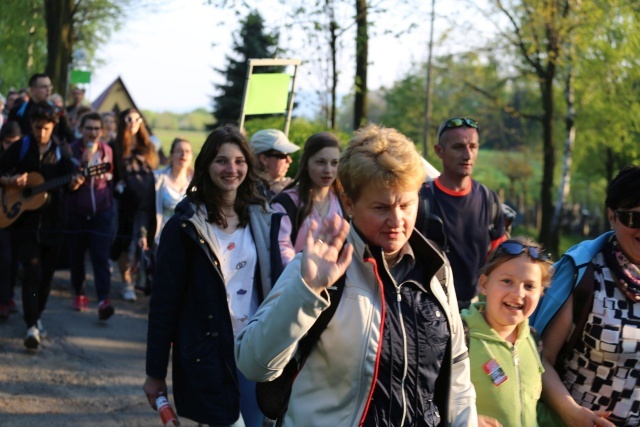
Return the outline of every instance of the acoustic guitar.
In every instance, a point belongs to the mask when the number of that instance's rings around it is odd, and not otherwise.
[[[45,181],[42,175],[37,172],[30,172],[27,176],[27,183],[25,187],[9,186],[0,188],[0,201],[1,205],[0,214],[0,228],[5,228],[9,226],[25,211],[37,210],[43,206],[50,195],[46,192],[52,189],[68,183],[74,178],[80,176],[91,177],[101,175],[111,170],[111,163],[108,162],[84,168],[81,171],[62,176],[48,181]]]

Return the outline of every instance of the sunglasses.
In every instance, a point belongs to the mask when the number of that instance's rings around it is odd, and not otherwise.
[[[617,218],[625,227],[633,229],[640,229],[640,211],[622,211],[616,210],[615,214]]]
[[[551,256],[549,253],[542,252],[540,248],[525,245],[517,241],[508,240],[501,243],[494,251],[491,255],[488,261],[490,263],[497,257],[501,255],[508,255],[517,256],[526,251],[532,259],[543,262],[549,261]]]
[[[128,117],[125,117],[125,122],[130,123],[128,124],[134,123],[138,123],[142,121],[142,118],[140,117],[134,118],[130,116],[126,116]]]
[[[277,158],[281,160],[286,159],[289,155],[289,154],[276,151],[272,151],[265,154],[268,155],[266,156]]]
[[[473,119],[469,118],[451,118],[441,125],[438,134],[438,140],[444,132],[448,129],[458,128],[464,126],[471,128],[478,129],[479,127],[478,122]]]

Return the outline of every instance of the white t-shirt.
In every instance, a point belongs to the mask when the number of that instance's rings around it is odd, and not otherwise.
[[[224,277],[228,304],[230,312],[233,330],[235,337],[245,327],[258,308],[258,296],[254,289],[254,278],[256,271],[257,253],[254,241],[249,227],[240,227],[230,234],[225,233],[214,225],[214,232],[218,247],[218,252],[222,273]]]

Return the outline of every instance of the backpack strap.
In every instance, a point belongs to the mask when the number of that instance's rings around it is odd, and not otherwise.
[[[426,218],[429,213],[429,203],[428,192],[431,185],[430,183],[426,183],[421,186],[419,193],[419,198],[418,209],[415,227],[417,229],[426,236]]]
[[[19,156],[19,162],[20,162],[25,158],[27,153],[30,146],[30,142],[31,142],[30,138],[27,134],[22,140]]]
[[[28,102],[23,102],[17,112],[16,115],[18,118],[22,118],[25,115],[26,109]]]
[[[588,262],[585,272],[580,280],[573,290],[573,318],[574,328],[572,333],[561,349],[556,360],[555,369],[561,377],[564,373],[564,362],[568,357],[583,333],[585,325],[592,308],[594,296],[593,294],[594,286],[594,272],[592,263]]]
[[[284,192],[279,192],[271,201],[271,203],[277,203],[281,205],[285,209],[286,213],[289,217],[291,222],[291,238],[292,244],[295,244],[298,232],[297,217],[298,208],[294,202],[290,195]]]
[[[323,311],[305,336],[299,341],[300,356],[298,368],[301,368],[311,352],[312,348],[318,341],[320,336],[325,329],[335,313],[341,299],[345,285],[346,278],[346,274],[343,274],[335,284],[326,289],[330,296],[330,305],[327,309]]]
[[[285,214],[280,212],[276,212],[271,215],[270,237],[270,244],[272,245],[269,256],[270,256],[271,268],[271,287],[273,287],[281,274],[283,270],[282,260],[279,246],[273,247],[273,245],[278,243],[278,236],[282,218]]]
[[[488,226],[489,232],[493,231],[495,223],[497,223],[499,218],[499,214],[501,210],[501,207],[496,194],[486,186],[480,183],[480,187],[481,187],[485,193],[486,200],[490,203],[490,221]]]

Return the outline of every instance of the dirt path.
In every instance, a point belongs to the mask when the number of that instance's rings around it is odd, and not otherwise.
[[[93,289],[88,289],[91,311],[79,314],[71,309],[71,296],[68,271],[58,271],[55,276],[52,293],[42,321],[48,334],[36,353],[28,352],[22,343],[26,329],[20,313],[13,314],[7,322],[0,324],[0,426],[161,426],[159,416],[149,407],[141,388],[145,378],[144,374],[148,301],[146,297],[139,298],[136,303],[128,303],[117,298],[119,282],[115,282],[112,294],[116,314],[106,322],[98,321]],[[182,426],[197,426],[193,422],[182,420]],[[19,301],[21,289],[17,287],[16,292]]]

